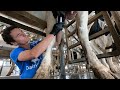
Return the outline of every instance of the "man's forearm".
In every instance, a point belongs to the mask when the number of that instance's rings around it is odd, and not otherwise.
[[[51,42],[55,37],[53,34],[50,34],[46,37],[39,43],[33,48],[31,50],[31,55],[35,57],[36,58],[45,51]]]

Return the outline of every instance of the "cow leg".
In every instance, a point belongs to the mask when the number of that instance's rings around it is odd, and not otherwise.
[[[92,48],[91,48],[89,39],[88,34],[88,26],[87,28],[88,22],[88,12],[86,11],[78,11],[78,13],[76,17],[78,31],[80,32],[78,32],[80,35],[80,40],[82,44],[83,47],[84,45],[86,52],[87,56],[90,62],[91,62],[96,65],[96,63],[97,62],[92,62],[93,61],[93,57],[95,61],[97,61],[95,60],[99,61],[96,56],[94,52],[92,50]]]
[[[54,38],[48,47],[45,53],[45,57],[44,57],[42,62],[36,73],[34,77],[34,79],[50,79],[50,71],[52,68],[52,48],[55,42],[55,38]],[[47,13],[46,11],[46,15],[47,29],[46,28],[47,32],[46,30],[47,34],[50,33],[51,29],[52,30],[54,23],[55,25],[55,20],[52,14],[52,12],[48,11]]]
[[[102,54],[103,53],[100,47],[95,41],[96,40],[92,40],[90,43],[93,50],[96,54]],[[109,68],[109,65],[107,63],[105,58],[101,58],[103,59],[100,59],[101,63],[107,67]],[[101,42],[101,39],[99,38],[95,39],[100,42]]]
[[[76,16],[77,25],[78,33],[80,34],[79,39],[81,40],[82,46],[84,46],[86,52],[86,56],[88,59],[90,65],[93,71],[99,78],[109,79],[113,79],[115,78],[111,75],[114,74],[109,70],[110,69],[106,67],[100,62],[95,54],[92,49],[90,45],[90,43],[88,35],[88,27],[87,29],[88,21],[88,11],[78,11],[77,15]]]
[[[110,70],[116,75],[114,77],[118,79],[120,79],[120,68],[116,65],[115,65],[113,61],[113,57],[106,58],[107,60],[108,66],[109,64]],[[110,52],[113,50],[109,49],[106,51]]]

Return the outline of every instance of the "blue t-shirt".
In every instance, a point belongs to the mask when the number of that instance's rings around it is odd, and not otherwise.
[[[43,55],[42,54],[36,59],[24,61],[18,61],[18,57],[21,52],[25,50],[27,50],[21,47],[18,47],[13,50],[12,51],[10,54],[10,57],[13,61],[18,67],[20,70],[20,79],[28,79],[33,78],[36,73],[36,72],[40,65],[43,59]],[[31,49],[35,46],[41,41],[39,40],[35,40],[37,41],[34,41],[30,43],[30,47]]]

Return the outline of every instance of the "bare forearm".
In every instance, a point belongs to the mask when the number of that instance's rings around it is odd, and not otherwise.
[[[46,50],[50,43],[53,39],[55,36],[51,34],[50,34],[46,37],[45,37],[43,41],[42,41],[38,44],[31,50],[31,54],[36,58]]]

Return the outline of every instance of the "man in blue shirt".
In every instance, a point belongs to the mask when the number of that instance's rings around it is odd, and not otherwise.
[[[18,47],[11,51],[13,52],[10,53],[10,57],[13,62],[19,67],[20,71],[20,78],[23,79],[28,79],[33,78],[43,59],[43,55],[42,54],[47,48],[54,37],[63,29],[64,23],[56,23],[53,28],[49,35],[46,36],[42,41],[38,40],[31,42],[29,42],[30,40],[28,36],[21,30],[23,29],[13,26],[8,27],[3,31],[2,36],[4,41],[8,44],[9,44],[13,45],[18,46]]]

